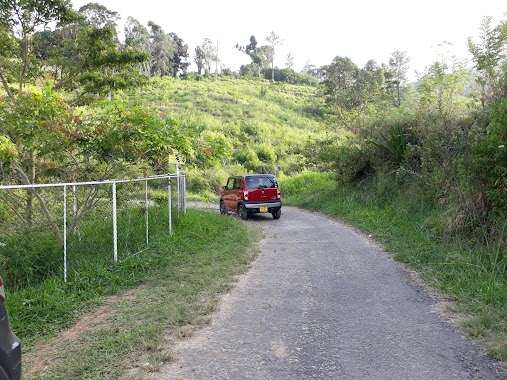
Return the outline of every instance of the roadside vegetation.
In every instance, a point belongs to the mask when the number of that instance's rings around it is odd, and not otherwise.
[[[11,185],[130,178],[173,172],[177,160],[184,165],[188,189],[194,198],[212,203],[228,175],[249,172],[276,173],[287,202],[340,217],[370,234],[444,296],[463,327],[500,360],[507,360],[507,56],[507,22],[484,18],[478,37],[467,40],[472,65],[443,54],[412,81],[407,75],[411,63],[407,52],[393,51],[386,63],[370,61],[360,68],[348,57],[338,56],[321,68],[309,67],[302,73],[271,67],[279,36],[271,34],[268,45],[260,46],[253,35],[248,45],[235,47],[253,60],[236,71],[224,68],[212,76],[211,64],[218,61],[211,42],[205,39],[195,55],[199,73],[188,73],[188,47],[175,32],[167,33],[151,21],[147,28],[131,17],[125,27],[125,41],[119,42],[116,25],[119,15],[94,2],[75,12],[66,0],[26,0],[0,3],[0,185]],[[9,310],[14,330],[22,337],[28,364],[38,369],[26,378],[121,378],[118,362],[138,367],[140,360],[129,360],[140,354],[148,370],[172,357],[164,348],[163,331],[174,337],[191,334],[195,325],[205,324],[218,299],[253,257],[254,236],[238,221],[195,209],[177,221],[172,238],[161,232],[147,250],[143,250],[142,210],[133,202],[124,210],[127,254],[114,266],[103,249],[109,237],[101,209],[105,204],[91,190],[79,211],[82,230],[94,240],[82,243],[75,227],[67,230],[74,256],[69,283],[62,283],[59,262],[63,243],[58,195],[33,189],[0,193],[0,267],[8,294]],[[48,355],[48,369],[36,367],[39,343],[53,338],[99,304],[107,317],[69,340],[63,339],[60,352]],[[161,195],[151,207],[155,223],[163,218],[167,204]]]
[[[124,256],[116,265],[105,259],[111,252],[83,247],[79,253],[82,262],[72,279],[65,284],[60,277],[47,278],[39,283],[8,290],[9,307],[14,330],[22,337],[24,352],[24,379],[111,379],[140,378],[145,371],[154,371],[163,363],[174,358],[174,344],[178,338],[191,336],[195,330],[208,323],[221,295],[231,289],[238,274],[244,272],[258,252],[252,245],[259,233],[255,226],[249,226],[231,218],[223,218],[218,213],[189,209],[186,215],[177,220],[173,236],[169,237],[166,229],[159,229],[150,248]],[[131,231],[130,241],[143,240],[144,230]],[[94,235],[97,240],[95,247],[105,244],[98,229]]]

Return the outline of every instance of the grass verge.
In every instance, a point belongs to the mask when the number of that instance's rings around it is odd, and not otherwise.
[[[410,189],[406,187],[398,193],[380,192],[373,181],[367,181],[359,184],[338,186],[334,176],[328,173],[305,173],[292,178],[285,178],[280,181],[285,203],[304,207],[338,217],[352,224],[384,245],[386,250],[392,252],[395,258],[417,272],[423,280],[449,300],[449,307],[465,331],[470,335],[480,340],[486,351],[501,361],[507,361],[507,256],[497,247],[486,247],[463,237],[449,237],[442,233],[441,223],[446,213],[445,209],[430,205],[417,194],[417,188]]]
[[[55,280],[47,282],[38,288],[40,296],[32,295],[41,306],[32,318],[24,321],[32,327],[32,333],[24,336],[24,376],[26,380],[41,379],[140,379],[145,371],[154,371],[163,363],[173,358],[171,342],[179,337],[191,335],[195,329],[208,323],[212,312],[218,304],[219,296],[232,288],[236,275],[244,272],[257,253],[253,246],[257,232],[254,226],[241,223],[233,218],[225,218],[213,212],[189,209],[187,215],[180,219],[171,238],[160,236],[149,249],[125,259],[114,268],[102,268],[95,279],[101,283],[115,282],[115,286],[104,287],[93,285],[93,278],[85,283],[93,289],[83,290],[87,287],[81,283],[81,291]],[[54,318],[43,323],[50,327],[46,332],[41,324],[33,325],[31,319],[44,318],[43,309],[50,311]],[[10,303],[23,304],[24,292],[13,292],[9,298]],[[83,316],[77,325],[57,333],[64,327]],[[64,312],[54,314],[54,309],[58,310],[65,305]],[[13,320],[18,319],[15,311],[10,314]],[[16,331],[22,331],[23,327],[19,322]],[[108,280],[101,281],[102,275]]]

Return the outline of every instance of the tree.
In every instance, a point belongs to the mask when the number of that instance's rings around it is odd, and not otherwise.
[[[171,60],[171,66],[172,76],[176,77],[180,71],[184,75],[185,74],[190,63],[185,61],[189,57],[188,52],[188,45],[184,43],[184,42],[176,33],[172,32],[167,35],[173,42],[175,49],[173,56]]]
[[[130,16],[129,16],[124,26],[125,44],[126,47],[145,51],[149,51],[150,43],[150,35],[147,28],[143,25],[136,19]]]
[[[236,44],[235,48],[242,52],[246,54],[251,58],[252,62],[257,68],[257,75],[260,79],[260,73],[262,60],[260,55],[259,55],[257,46],[258,42],[253,34],[250,38],[250,42],[249,44],[245,46],[241,46],[238,44]]]
[[[274,55],[274,51],[272,47],[267,45],[266,45],[258,47],[258,51],[259,63],[261,70],[269,68],[273,60]],[[272,73],[273,75],[273,71],[272,69]]]
[[[361,119],[370,114],[380,107],[385,109],[385,101],[386,97],[385,86],[385,69],[381,67],[373,60],[369,60],[362,70],[348,57],[337,57],[334,59],[330,65],[324,67],[324,79],[323,83],[325,90],[326,102],[334,107],[341,122],[350,130],[355,130],[358,126]]]
[[[217,59],[216,54],[216,50],[213,45],[210,39],[205,38],[200,46],[199,44],[195,49],[194,59],[196,63],[199,74],[204,73],[204,75],[209,75],[211,72],[211,63]]]
[[[89,3],[79,8],[79,12],[84,16],[88,24],[95,28],[102,28],[110,25],[117,26],[116,22],[120,17],[119,13],[108,9],[104,6],[98,3]]]
[[[335,57],[330,65],[324,66],[324,77],[325,93],[327,96],[328,101],[342,97],[344,94],[353,90],[354,85],[359,73],[359,69],[355,63],[350,58],[337,56]]]
[[[278,45],[282,45],[283,41],[279,35],[277,35],[273,30],[266,38],[266,40],[270,45],[272,49],[271,61],[272,77],[272,81],[274,81],[274,58],[277,44]]]
[[[477,81],[481,89],[481,103],[483,108],[505,95],[503,87],[504,82],[501,76],[505,74],[500,69],[500,64],[505,61],[506,57],[507,31],[507,23],[505,20],[495,27],[492,26],[492,17],[485,17],[481,24],[481,29],[480,42],[476,43],[470,37],[468,40],[468,48],[473,57],[474,62],[479,74]]]
[[[125,44],[126,49],[134,49],[138,51],[142,51],[150,53],[150,35],[146,27],[141,24],[138,20],[130,16],[129,16],[124,26]],[[146,75],[150,75],[150,60],[145,61],[141,65],[141,71]]]
[[[294,66],[294,57],[293,57],[291,52],[289,52],[286,57],[286,63],[285,67],[288,69],[293,70]]]
[[[38,28],[44,27],[53,22],[62,23],[70,21],[76,17],[69,0],[3,0],[0,4],[0,43],[0,55],[2,63],[0,67],[0,79],[9,97],[14,101],[14,96],[8,85],[9,76],[17,73],[18,91],[21,92],[28,78],[35,73],[34,67],[37,63],[33,56],[33,45],[32,36]],[[17,65],[18,59],[21,64]]]
[[[26,185],[42,182],[78,182],[99,181],[109,177],[122,176],[134,168],[155,166],[167,169],[168,152],[176,151],[184,155],[191,153],[190,144],[178,131],[172,122],[162,119],[157,112],[141,107],[124,107],[120,104],[112,102],[79,112],[47,86],[42,92],[23,93],[16,102],[0,102],[0,110],[3,121],[0,131],[0,178],[3,183],[20,183]],[[42,215],[51,227],[58,240],[63,244],[63,237],[49,204],[48,194],[35,189],[30,189],[26,198],[34,198],[42,211]],[[80,204],[67,232],[72,233],[87,212],[89,212],[99,199],[97,188],[92,186],[84,189],[88,192]],[[2,204],[11,206],[24,225],[31,226],[33,207],[29,207],[25,213],[20,208],[20,199],[8,203],[2,198]],[[35,168],[36,177],[31,179],[32,164]],[[18,192],[13,196],[21,196]]]
[[[149,20],[148,26],[151,28],[150,43],[150,50],[152,58],[151,67],[151,75],[160,75],[158,76],[172,75],[172,70],[171,63],[176,51],[175,43],[163,30],[160,26]]]
[[[146,76],[140,73],[138,66],[149,60],[149,53],[132,49],[119,50],[116,40],[116,30],[114,25],[110,24],[101,28],[97,28],[90,26],[82,26],[79,30],[75,50],[75,54],[66,60],[67,70],[67,75],[57,84],[57,88],[64,88],[68,90],[78,90],[79,94],[76,101],[82,102],[88,96],[92,96],[109,94],[109,99],[114,91],[138,86],[146,82]]]
[[[394,90],[394,95],[396,99],[395,105],[398,107],[401,105],[400,88],[405,87],[407,83],[407,74],[409,67],[410,59],[408,56],[406,51],[393,51],[390,56],[386,76],[386,83],[388,90],[392,93]]]
[[[431,112],[435,112],[439,117],[443,118],[450,115],[454,112],[460,110],[456,105],[456,98],[463,86],[465,73],[465,69],[460,65],[453,65],[451,66],[444,62],[435,62],[426,69],[419,79],[419,84],[417,90],[421,94],[420,101],[421,106],[426,113]]]

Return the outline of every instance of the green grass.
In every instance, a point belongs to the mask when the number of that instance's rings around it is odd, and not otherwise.
[[[402,186],[397,193],[395,184],[388,191],[372,180],[366,180],[359,184],[339,186],[330,173],[305,173],[300,176],[282,179],[280,185],[285,196],[285,203],[304,207],[338,217],[355,226],[384,245],[385,249],[393,254],[394,258],[417,272],[422,279],[449,301],[450,308],[465,330],[482,342],[486,350],[500,360],[507,361],[507,255],[498,247],[486,247],[472,241],[466,237],[448,237],[441,227],[446,214],[444,209],[430,204],[422,198],[416,186]]]
[[[209,145],[208,134],[224,137],[230,145],[226,157],[219,163],[223,166],[240,163],[235,160],[235,156],[248,148],[255,150],[259,144],[269,144],[273,149],[278,159],[273,162],[264,162],[263,165],[276,172],[281,171],[288,173],[298,172],[310,163],[304,162],[303,152],[310,150],[326,138],[329,130],[322,122],[324,104],[315,87],[282,83],[272,83],[264,80],[223,77],[217,79],[187,80],[166,77],[154,78],[144,87],[133,92],[117,94],[117,98],[121,99],[129,105],[142,105],[157,109],[165,116],[177,122],[180,133],[190,138],[197,148]],[[190,159],[190,163],[198,165],[202,170],[207,164],[196,159]]]
[[[219,295],[231,289],[236,275],[244,271],[257,252],[252,247],[256,231],[235,219],[222,217],[217,213],[189,209],[186,216],[180,218],[171,237],[160,231],[148,249],[138,252],[123,253],[117,265],[112,264],[110,254],[103,262],[97,258],[83,261],[66,284],[59,278],[51,278],[36,286],[8,291],[9,310],[13,328],[23,339],[25,379],[114,379],[125,378],[125,368],[134,372],[154,368],[173,357],[164,338],[191,334],[194,329],[209,322],[211,312],[216,308]],[[91,325],[72,338],[64,339],[57,334],[63,329],[68,328],[84,314],[103,304],[106,296],[121,294],[129,289],[127,294],[107,302],[108,318],[95,327]],[[44,370],[32,371],[41,358],[51,364]],[[144,239],[144,229],[132,227],[130,234],[137,235],[139,240]],[[100,248],[89,242],[88,251]],[[99,234],[101,227],[96,225],[96,236],[105,236]],[[51,348],[40,346],[49,340]],[[126,219],[136,224],[132,215]],[[135,208],[131,212],[138,214]]]

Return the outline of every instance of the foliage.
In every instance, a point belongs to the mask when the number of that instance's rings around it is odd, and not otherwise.
[[[32,36],[38,28],[44,27],[52,22],[69,22],[75,19],[76,15],[72,10],[69,0],[8,0],[0,3],[0,49],[0,79],[6,92],[13,101],[14,96],[7,82],[15,77],[18,82],[18,91],[21,92],[27,80],[36,77],[39,72],[38,64],[33,55],[34,49]]]
[[[250,38],[250,43],[244,46],[236,44],[235,48],[240,51],[244,53],[250,57],[252,61],[252,65],[256,66],[257,72],[257,77],[260,77],[260,73],[263,61],[267,58],[260,52],[258,46],[257,48],[258,42],[253,34]]]
[[[452,115],[460,105],[456,103],[463,88],[465,75],[465,69],[459,61],[449,66],[447,63],[435,62],[427,68],[423,75],[419,78],[418,90],[421,95],[420,104],[422,112],[433,112],[435,109],[439,117],[446,117]]]
[[[501,97],[506,95],[505,87],[507,78],[502,75],[506,68],[502,70],[497,70],[501,64],[505,65],[505,48],[507,44],[507,21],[502,21],[498,26],[492,27],[492,17],[485,17],[481,25],[480,43],[476,43],[472,38],[468,38],[468,47],[479,74],[476,80],[481,89],[481,94],[480,98],[482,106],[485,107],[490,105]]]
[[[7,136],[1,135],[0,136],[0,165],[2,165],[18,158],[18,152],[16,146]]]
[[[389,130],[389,135],[380,134],[380,139],[378,142],[374,141],[372,143],[381,148],[389,157],[390,162],[397,167],[401,166],[405,159],[405,155],[408,147],[411,142],[414,143],[413,137],[401,126],[391,126]]]
[[[504,99],[494,106],[491,111],[490,122],[482,134],[478,138],[474,148],[472,157],[469,167],[467,164],[467,171],[479,180],[481,189],[486,193],[489,212],[501,217],[507,214],[507,99]]]
[[[205,76],[211,74],[211,65],[212,61],[216,61],[218,58],[216,55],[215,49],[210,39],[204,38],[201,45],[196,46],[195,50],[194,59],[197,66],[197,70],[198,74],[204,74]]]
[[[75,52],[67,62],[67,76],[57,84],[57,87],[69,90],[79,90],[81,95],[109,94],[113,91],[135,87],[145,83],[147,77],[139,73],[139,65],[148,60],[148,53],[131,49],[119,50],[116,45],[116,31],[113,25],[107,25],[101,28],[81,26],[78,33]]]
[[[312,163],[306,156],[306,152],[317,146],[325,137],[325,127],[319,124],[319,115],[323,114],[321,101],[316,95],[318,90],[314,87],[263,82],[256,79],[239,79],[221,76],[216,79],[188,76],[185,80],[165,78],[153,78],[146,87],[124,95],[126,105],[131,106],[140,104],[158,109],[171,118],[179,121],[179,129],[181,133],[195,143],[193,154],[186,156],[187,166],[198,166],[203,172],[212,167],[228,167],[235,164],[242,164],[246,170],[255,171],[264,170],[272,172],[283,171],[287,173],[299,172]]]
[[[169,153],[179,152],[183,154],[191,154],[190,144],[178,131],[172,121],[161,119],[157,113],[141,107],[124,108],[120,103],[109,103],[95,109],[79,113],[47,86],[42,93],[25,93],[14,103],[7,101],[0,104],[3,121],[1,133],[9,137],[10,141],[16,144],[17,150],[13,152],[12,145],[6,139],[2,143],[3,156],[9,152],[7,164],[2,165],[1,178],[3,183],[22,184],[26,185],[37,183],[91,181],[114,177],[125,177],[128,172],[140,167],[146,170],[167,170],[168,166],[167,158]],[[33,209],[30,197],[35,197],[42,210],[58,241],[62,243],[63,238],[45,198],[37,189],[28,191],[26,214],[16,210],[23,204],[24,195],[20,194],[12,199],[3,199],[6,204],[11,204],[18,218],[24,219],[26,225],[32,225]],[[82,216],[92,209],[98,196],[98,192],[91,188],[87,200],[79,209],[73,222],[76,229]]]

